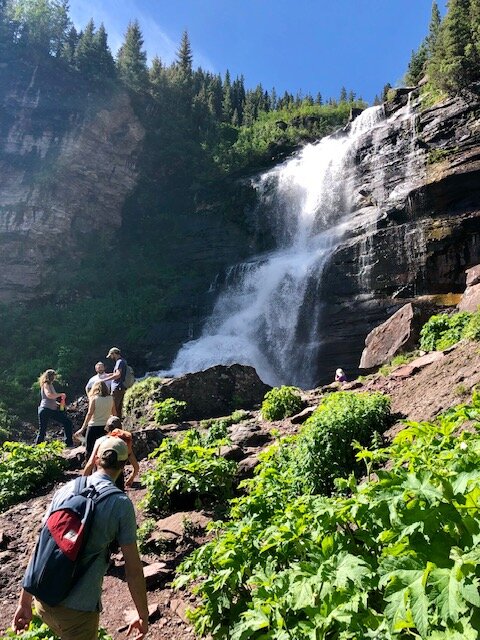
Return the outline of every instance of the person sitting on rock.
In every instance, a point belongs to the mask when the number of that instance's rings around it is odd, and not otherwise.
[[[95,467],[95,460],[97,456],[98,446],[108,437],[117,437],[124,441],[127,446],[128,452],[128,461],[132,467],[132,470],[125,481],[123,474],[118,477],[115,485],[123,490],[126,486],[131,487],[139,471],[139,465],[132,447],[132,434],[128,431],[121,429],[122,421],[116,416],[111,416],[107,421],[105,427],[106,435],[97,439],[95,443],[94,448],[82,472],[86,476],[91,475]]]
[[[339,382],[343,384],[343,383],[347,382],[347,378],[345,373],[343,369],[341,368],[337,368],[335,375],[335,382]]]

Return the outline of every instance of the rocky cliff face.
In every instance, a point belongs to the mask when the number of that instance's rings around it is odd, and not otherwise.
[[[465,287],[465,268],[478,263],[480,256],[480,101],[475,94],[456,98],[422,111],[418,93],[399,90],[394,102],[386,105],[386,121],[364,137],[356,151],[356,170],[354,182],[350,189],[354,196],[351,228],[329,263],[319,288],[325,301],[321,319],[327,335],[319,356],[319,378],[324,376],[323,363],[335,362],[351,371],[356,369],[365,337],[370,329],[384,320],[408,300],[426,303],[447,302],[445,294],[462,292]]]
[[[18,62],[0,65],[0,177],[0,301],[25,300],[50,292],[57,258],[67,256],[72,270],[95,235],[107,240],[120,227],[122,205],[137,181],[137,160],[144,132],[132,109],[128,96],[120,91],[103,90],[94,95],[87,91],[80,78],[74,79],[66,71],[63,76],[56,65],[54,77],[46,66],[31,69]]]

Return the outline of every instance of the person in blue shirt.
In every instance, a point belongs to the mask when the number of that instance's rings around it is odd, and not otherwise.
[[[103,379],[104,382],[111,381],[111,395],[113,396],[115,409],[115,414],[121,419],[122,417],[123,401],[126,390],[125,383],[125,379],[127,371],[127,361],[122,357],[120,349],[117,347],[112,347],[109,351],[106,357],[114,361],[114,371]]]

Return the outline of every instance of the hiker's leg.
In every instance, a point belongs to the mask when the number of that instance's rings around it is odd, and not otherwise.
[[[72,422],[68,416],[67,416],[65,411],[56,410],[55,413],[55,417],[54,419],[62,425],[64,429],[65,438],[65,442],[66,446],[73,446],[73,439],[72,435],[73,431],[73,427]]]
[[[123,390],[115,389],[112,393],[113,398],[115,406],[117,416],[121,419],[122,417],[122,413],[124,394],[125,396],[125,390]]]
[[[52,607],[42,602],[35,600],[36,609],[42,620],[63,640],[97,640],[99,623],[99,612],[87,612],[70,609],[59,605]]]
[[[51,410],[47,408],[43,407],[39,407],[38,412],[38,419],[39,429],[36,436],[35,440],[35,444],[39,444],[45,440],[46,431],[48,423],[50,418],[50,414]]]
[[[86,460],[88,460],[94,448],[96,440],[101,437],[106,435],[105,428],[104,426],[89,426],[87,429],[85,446],[86,452]]]

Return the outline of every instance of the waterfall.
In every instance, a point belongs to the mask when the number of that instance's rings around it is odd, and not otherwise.
[[[343,135],[329,136],[317,143],[307,145],[293,157],[257,178],[254,183],[259,199],[256,215],[257,224],[274,238],[275,249],[230,269],[224,289],[219,296],[199,338],[185,343],[179,351],[169,371],[161,374],[175,376],[187,372],[202,370],[214,365],[238,363],[252,365],[264,381],[272,385],[295,384],[305,387],[313,386],[318,350],[323,338],[321,328],[321,279],[323,269],[351,223],[350,216],[353,206],[352,185],[355,172],[355,153],[357,143],[362,136],[380,126],[384,118],[383,107],[371,107],[358,116]]]

